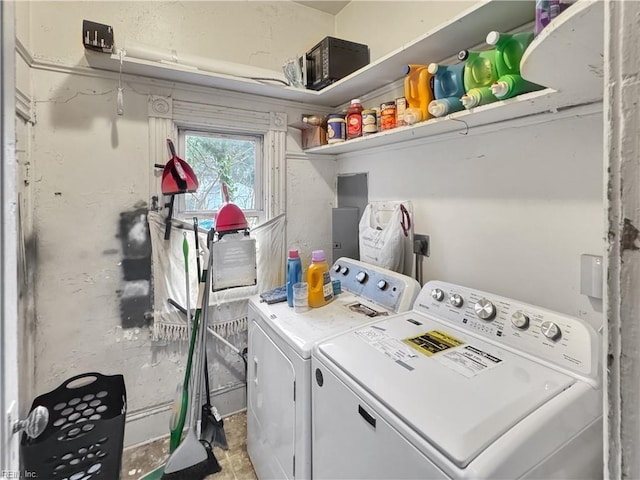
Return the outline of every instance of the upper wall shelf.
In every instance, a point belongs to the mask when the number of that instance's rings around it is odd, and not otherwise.
[[[603,81],[604,37],[604,2],[580,0],[552,21],[534,40],[525,52],[521,64],[521,72],[524,77],[531,81],[557,90],[574,103],[585,103],[602,99],[604,85]]]
[[[386,145],[402,143],[421,138],[453,132],[523,117],[532,117],[545,112],[602,101],[603,95],[603,24],[603,2],[579,1],[554,20],[534,39],[522,59],[521,70],[525,78],[550,88],[485,105],[471,110],[457,112],[442,118],[432,119],[407,127],[402,127],[339,143],[308,149],[306,153],[333,155],[359,151]]]
[[[461,49],[484,43],[487,33],[493,30],[504,32],[510,31],[534,20],[535,0],[514,1],[490,0],[478,4],[403,46],[319,92],[258,82],[253,80],[199,70],[181,65],[148,61],[129,57],[124,57],[122,69],[124,73],[217,88],[330,107],[336,107],[358,97],[392,83],[402,77],[402,67],[409,63],[423,63],[438,62],[455,56]],[[120,56],[87,51],[86,56],[89,65],[95,68],[118,72],[120,67]]]
[[[306,153],[334,155],[360,151],[392,144],[406,143],[418,139],[455,132],[463,134],[467,129],[533,115],[546,112],[557,107],[557,91],[550,89],[543,90],[522,95],[507,100],[491,103],[474,109],[457,112],[441,118],[435,118],[409,126],[401,127],[354,139],[341,143],[320,146],[305,150]]]

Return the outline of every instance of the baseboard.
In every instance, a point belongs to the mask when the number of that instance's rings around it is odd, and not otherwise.
[[[126,448],[150,442],[165,436],[169,433],[169,425],[173,403],[165,404],[127,414],[125,426],[124,447]],[[226,387],[211,393],[212,403],[223,418],[246,409],[246,385],[242,383]]]

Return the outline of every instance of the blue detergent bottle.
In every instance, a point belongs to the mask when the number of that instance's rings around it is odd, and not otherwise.
[[[292,249],[288,253],[286,276],[287,298],[288,307],[293,307],[293,285],[302,281],[302,266],[298,250]]]
[[[433,75],[435,79],[434,86],[434,92],[435,100],[431,101],[428,107],[429,113],[435,117],[441,117],[454,112],[465,110],[460,98],[465,94],[464,79],[464,73],[465,63],[450,65],[442,65],[435,63],[431,63],[428,68],[429,73]]]

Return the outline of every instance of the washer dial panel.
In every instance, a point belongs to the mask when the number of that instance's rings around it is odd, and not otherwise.
[[[598,379],[599,351],[598,336],[593,327],[579,319],[514,300],[492,294],[438,281],[431,281],[424,286],[414,304],[414,311],[425,314],[438,321],[481,337],[489,339],[493,342],[542,359],[583,375],[593,375]]]

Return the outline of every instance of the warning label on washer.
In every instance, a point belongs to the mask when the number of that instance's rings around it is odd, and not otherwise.
[[[422,353],[429,356],[439,353],[448,349],[454,348],[464,344],[465,342],[441,331],[433,330],[417,336],[404,339],[403,342]]]
[[[373,327],[369,327],[354,332],[358,337],[366,342],[395,361],[404,362],[409,359],[417,356],[414,352],[401,342],[395,338],[391,337],[382,331]]]
[[[497,366],[504,361],[497,357],[470,345],[465,345],[445,352],[441,355],[434,356],[433,359],[463,375],[468,378],[474,377],[476,375]]]

